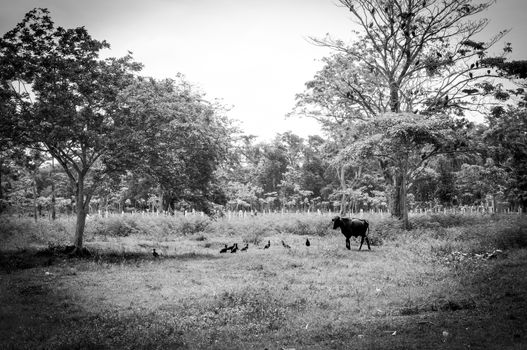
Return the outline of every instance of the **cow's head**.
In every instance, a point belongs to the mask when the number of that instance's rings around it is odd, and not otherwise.
[[[333,229],[338,229],[336,228],[341,227],[341,222],[342,224],[341,218],[339,216],[335,216],[332,220],[333,224]]]

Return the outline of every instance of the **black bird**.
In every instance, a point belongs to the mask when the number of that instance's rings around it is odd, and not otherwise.
[[[310,242],[308,238],[306,238],[306,240],[305,245],[309,247],[310,246]]]
[[[249,245],[247,242],[246,246],[241,249],[241,251],[247,251],[249,246]]]
[[[282,244],[284,248],[290,249],[291,247],[282,240]]]
[[[233,249],[232,247],[231,253],[236,253],[238,249],[237,243],[235,243]]]
[[[225,247],[220,250],[220,253],[226,253],[228,249],[227,244],[225,244]]]
[[[263,249],[268,249],[270,246],[271,245],[270,241],[270,239],[266,245],[265,245]]]
[[[152,254],[154,258],[158,258],[159,256],[159,255],[156,251],[154,247]]]

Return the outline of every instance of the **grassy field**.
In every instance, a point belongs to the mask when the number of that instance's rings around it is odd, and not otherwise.
[[[199,217],[130,216],[88,219],[86,245],[92,253],[91,258],[72,258],[62,252],[72,236],[73,220],[65,219],[54,222],[1,218],[0,293],[0,349],[104,349],[108,348],[141,349],[527,349],[527,218],[519,216],[419,216],[410,218],[414,229],[405,232],[398,229],[398,223],[387,217],[367,217],[371,224],[372,250],[357,251],[358,242],[352,242],[352,251],[346,250],[342,233],[330,229],[330,216],[292,214],[214,221]],[[249,243],[248,252],[218,254],[222,246],[236,242],[241,246]],[[150,255],[153,247],[162,255],[157,259]],[[282,239],[293,248],[287,249],[281,245]],[[261,249],[270,239],[271,249]],[[304,246],[308,237],[312,246]]]

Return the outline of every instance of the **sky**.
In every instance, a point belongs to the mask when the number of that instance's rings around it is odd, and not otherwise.
[[[47,8],[56,25],[68,28],[84,26],[94,39],[109,41],[112,49],[105,55],[119,57],[131,51],[135,60],[144,64],[143,75],[158,78],[170,78],[181,72],[211,100],[218,99],[229,108],[228,117],[239,121],[239,125],[246,134],[255,135],[261,140],[269,140],[277,134],[289,131],[303,137],[321,133],[315,120],[304,118],[285,118],[286,114],[293,109],[296,94],[304,91],[304,85],[322,66],[320,59],[331,52],[309,42],[309,37],[324,37],[326,33],[346,41],[353,40],[351,19],[348,10],[338,6],[334,0],[91,0],[0,0],[0,36],[13,28],[28,11],[36,7]],[[484,15],[490,20],[485,32],[495,33],[503,29],[512,29],[504,40],[513,44],[513,52],[509,59],[527,59],[527,50],[523,38],[527,33],[527,0],[498,0]]]

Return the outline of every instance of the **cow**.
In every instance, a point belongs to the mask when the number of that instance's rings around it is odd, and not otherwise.
[[[348,250],[351,250],[350,245],[350,237],[361,237],[361,241],[359,249],[360,251],[365,239],[369,250],[371,250],[369,239],[367,235],[369,232],[369,224],[367,220],[360,219],[354,218],[342,218],[337,216],[332,219],[333,225],[333,229],[341,228],[341,232],[346,238],[346,246]]]

